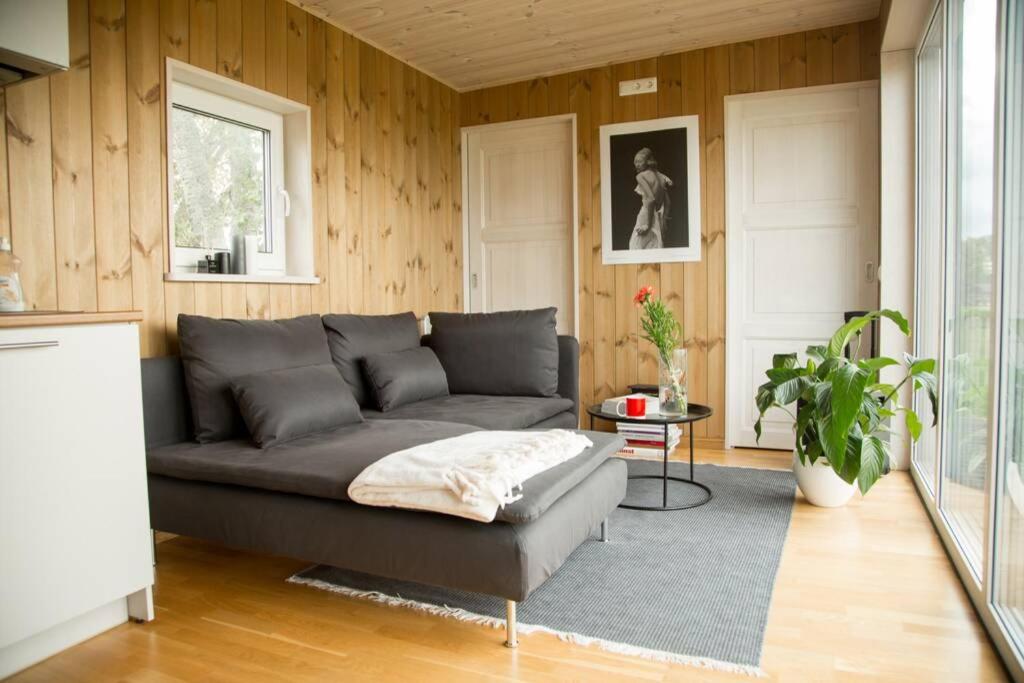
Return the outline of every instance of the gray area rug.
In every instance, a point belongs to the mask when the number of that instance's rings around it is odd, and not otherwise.
[[[713,491],[713,499],[703,507],[667,513],[616,509],[610,520],[610,543],[599,543],[597,534],[573,553],[562,568],[517,608],[521,634],[543,630],[570,641],[642,657],[757,675],[774,582],[791,517],[796,483],[791,472],[697,464],[694,476]],[[291,582],[497,627],[504,626],[504,601],[498,598],[386,579],[319,565],[290,577]],[[660,504],[661,481],[632,480],[627,503]],[[692,487],[678,486],[670,492],[670,504],[683,504],[704,494]],[[660,463],[634,460],[629,463],[631,474],[660,474]],[[687,477],[689,465],[670,463],[670,474]]]

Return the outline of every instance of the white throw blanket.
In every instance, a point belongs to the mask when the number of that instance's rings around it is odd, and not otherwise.
[[[353,480],[348,489],[349,497],[358,504],[426,510],[486,522],[493,521],[498,509],[519,499],[521,495],[517,490],[529,478],[574,457],[593,444],[587,437],[571,431],[558,429],[537,432],[480,431],[417,446],[393,453],[370,465]]]

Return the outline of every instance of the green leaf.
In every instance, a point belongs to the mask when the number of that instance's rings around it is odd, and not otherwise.
[[[809,378],[803,377],[794,377],[794,378],[780,384],[775,389],[776,402],[780,405],[784,406],[796,401],[810,384]]]
[[[858,361],[858,366],[865,370],[872,371],[876,371],[886,367],[899,364],[899,362],[894,359],[887,357],[878,357],[874,358],[870,358]]]
[[[837,471],[841,469],[845,460],[846,444],[846,432],[836,428],[834,417],[831,408],[831,396],[832,386],[828,383],[822,383],[815,386],[814,407],[814,426],[818,436],[817,443],[819,449]]]
[[[819,363],[823,362],[828,357],[828,351],[826,347],[821,345],[811,345],[806,348],[806,354],[809,358],[813,359]]]
[[[797,353],[790,353],[788,354],[775,354],[773,357],[773,369],[790,369],[796,367],[797,361]]]
[[[834,426],[844,437],[860,413],[865,389],[870,374],[851,364],[839,368],[832,377],[831,386],[831,408]]]
[[[939,405],[937,395],[937,378],[931,372],[923,371],[914,376],[915,383],[915,388],[925,388],[932,410],[932,426],[937,425],[938,419],[938,411]]]
[[[883,395],[888,395],[894,392],[896,386],[886,383],[874,383],[868,385],[866,388],[867,391],[880,393]]]
[[[863,434],[859,427],[855,427],[848,436],[845,454],[842,466],[833,470],[847,483],[851,484],[856,481],[860,470],[860,454],[862,446]]]
[[[838,367],[847,363],[843,358],[826,358],[817,369],[815,375],[820,380],[825,380]]]
[[[924,373],[930,374],[935,372],[936,362],[934,359],[919,359],[911,363],[909,370],[910,374],[914,376]]]
[[[766,371],[766,374],[771,381],[777,385],[790,380],[801,375],[803,371],[802,369],[784,368],[771,368]]]
[[[876,430],[882,418],[881,409],[878,399],[870,393],[864,393],[861,405],[861,414],[865,422],[863,429],[866,434]]]
[[[754,428],[756,438],[754,442],[758,443],[762,433],[762,421],[760,416],[755,423]]]
[[[825,454],[837,473],[844,471],[850,430],[860,414],[863,393],[869,374],[851,364],[845,364],[838,368],[832,377],[828,394],[828,406],[821,405],[825,392],[819,392],[816,396],[816,405],[819,416],[817,422],[820,437]]]
[[[866,494],[883,474],[887,458],[886,446],[880,439],[872,435],[867,435],[861,441],[859,471],[857,477],[857,483],[862,494]]]
[[[759,386],[755,399],[756,404],[760,414],[763,415],[775,402],[774,384],[770,383],[766,383]]]
[[[842,355],[851,338],[874,320],[883,317],[888,319],[895,323],[904,334],[910,336],[909,323],[899,311],[888,309],[874,311],[862,316],[853,319],[839,328],[830,340],[827,347],[827,354],[832,357],[838,357]]]
[[[915,442],[918,440],[922,432],[923,426],[917,414],[912,410],[904,408],[906,425],[909,433]]]

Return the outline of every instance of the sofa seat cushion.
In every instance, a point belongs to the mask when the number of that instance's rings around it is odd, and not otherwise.
[[[147,450],[147,467],[149,474],[188,480],[230,485],[350,502],[347,491],[352,480],[370,464],[389,454],[415,445],[477,431],[473,426],[452,423],[409,420],[374,420],[292,440],[263,451],[245,439],[202,444],[186,442]],[[534,520],[566,492],[583,480],[622,445],[622,438],[612,434],[587,432],[594,446],[583,451],[580,455],[530,479],[523,485],[523,498],[499,511],[496,520],[517,523]]]
[[[465,394],[455,394],[411,403],[386,412],[363,409],[363,415],[367,420],[386,419],[408,419],[441,421],[473,425],[484,429],[501,430],[510,430],[527,428],[561,413],[572,410],[574,405],[571,400],[558,397],[502,396],[492,396]]]

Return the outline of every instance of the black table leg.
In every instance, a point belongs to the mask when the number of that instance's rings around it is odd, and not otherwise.
[[[689,432],[689,452],[690,474],[690,481],[694,481],[694,443],[693,426],[691,423],[688,430]]]
[[[668,435],[668,424],[664,424],[663,439],[663,507],[668,507],[667,497],[668,483],[668,458],[669,454]]]

